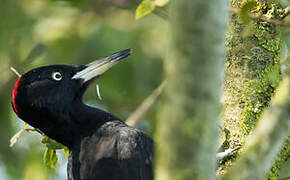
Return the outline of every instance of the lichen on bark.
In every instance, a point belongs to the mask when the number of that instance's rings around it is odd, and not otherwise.
[[[245,151],[243,152],[235,163],[222,178],[226,180],[237,179],[265,179],[265,175],[270,169],[273,164],[273,162],[281,150],[283,144],[287,139],[287,135],[289,135],[290,125],[290,120],[289,122],[290,114],[290,77],[288,74],[279,84],[279,86],[276,91],[275,95],[272,99],[269,107],[267,107],[251,136],[246,140],[244,147]],[[278,176],[268,176],[272,179],[279,179]],[[278,166],[275,167],[279,168]]]
[[[250,21],[249,24],[243,24],[237,14],[232,14],[229,22],[226,43],[227,50],[226,54],[225,75],[223,102],[224,106],[222,127],[226,129],[230,130],[230,139],[227,140],[231,148],[243,145],[247,136],[251,133],[262,114],[264,108],[268,106],[272,96],[281,79],[280,60],[281,41],[278,30],[276,26],[267,22],[259,21]],[[280,6],[274,3],[263,1],[256,1],[256,5],[251,12],[259,13],[272,18],[279,18],[283,11]],[[227,161],[219,169],[218,174],[224,173],[224,169],[231,165],[235,157]],[[238,0],[232,0],[232,6],[236,8],[241,8],[246,1]],[[226,140],[222,138],[220,144]],[[250,32],[244,33],[250,29]]]

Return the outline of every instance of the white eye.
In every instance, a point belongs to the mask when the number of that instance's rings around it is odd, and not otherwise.
[[[62,78],[62,76],[60,72],[55,72],[52,74],[52,78],[57,81],[60,81]]]

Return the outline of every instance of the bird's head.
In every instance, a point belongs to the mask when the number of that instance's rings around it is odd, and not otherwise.
[[[86,65],[78,66],[58,65],[46,66],[33,69],[20,77],[14,87],[12,95],[12,105],[13,109],[18,116],[29,124],[37,128],[41,128],[41,119],[46,117],[55,123],[60,124],[64,124],[66,123],[57,121],[62,121],[67,118],[55,117],[53,116],[70,116],[66,113],[69,113],[68,109],[74,104],[82,102],[82,97],[87,87],[91,81],[101,75],[122,59],[126,57],[130,54],[130,48],[113,54],[104,58],[94,61]],[[46,122],[46,127],[50,124]]]

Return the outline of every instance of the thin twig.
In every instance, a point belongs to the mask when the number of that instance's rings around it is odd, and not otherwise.
[[[43,132],[36,128],[24,128],[24,130],[30,132],[28,131],[32,131],[37,132],[43,136],[46,136]]]
[[[29,131],[37,132],[43,136],[45,136],[45,134],[38,129],[36,128],[28,128],[26,124],[24,128],[23,128],[14,135],[10,140],[10,145],[8,146],[12,147],[16,144],[18,140],[24,131],[30,132]]]
[[[142,103],[131,115],[126,121],[128,125],[132,126],[136,126],[140,120],[145,114],[154,104],[158,98],[159,98],[163,91],[166,84],[166,80],[164,80],[152,93],[152,94],[145,99]]]
[[[45,48],[45,46],[41,44],[36,44],[30,51],[24,60],[19,62],[18,67],[21,67],[26,65],[27,64],[31,63],[44,52]],[[10,84],[11,78],[12,80],[12,75],[8,74],[7,78],[6,78],[1,82],[0,83],[0,92],[4,90],[6,89],[4,88],[9,82]]]
[[[42,55],[46,47],[44,47],[46,46],[40,43],[39,43],[35,45],[30,51],[26,57],[23,61],[23,63],[26,63],[31,61],[35,59],[41,55],[41,53]]]
[[[13,147],[15,145],[21,135],[24,131],[24,128],[23,128],[13,136],[10,140],[10,145],[8,146]]]
[[[14,72],[18,77],[21,77],[21,75],[15,68],[11,67],[10,66],[10,70]]]
[[[252,19],[256,20],[260,20],[266,22],[276,25],[283,26],[287,27],[290,26],[290,24],[285,21],[282,21],[274,19],[268,18],[259,14],[255,13],[248,13],[248,16]],[[231,7],[230,10],[233,13],[238,14],[240,13],[240,9],[239,8],[235,8]],[[290,13],[288,12],[287,12],[288,14]]]

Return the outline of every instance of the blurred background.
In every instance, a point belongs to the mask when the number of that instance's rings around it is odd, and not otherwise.
[[[11,106],[11,96],[14,85],[18,77],[9,69],[12,65],[21,75],[35,67],[54,64],[71,64],[80,65],[124,49],[131,48],[133,52],[127,59],[110,70],[92,84],[85,95],[84,101],[89,104],[113,113],[125,121],[139,104],[161,83],[163,74],[162,61],[166,44],[166,38],[167,22],[154,14],[136,21],[135,16],[135,10],[140,1],[136,0],[0,0],[0,132],[0,180],[59,180],[66,179],[66,167],[67,159],[62,151],[58,151],[59,158],[56,166],[53,170],[46,167],[42,159],[45,147],[40,141],[42,136],[34,132],[25,132],[13,148],[9,147],[9,139],[24,126],[23,122],[15,116]],[[159,106],[157,102],[137,126],[153,137],[156,127],[156,117]],[[96,84],[100,85],[101,100],[97,99]]]

